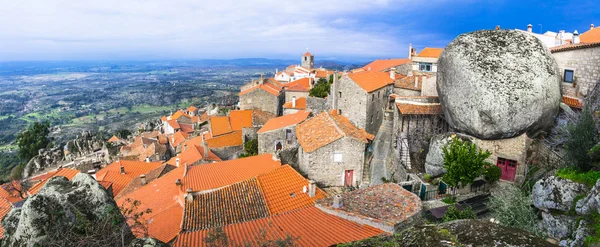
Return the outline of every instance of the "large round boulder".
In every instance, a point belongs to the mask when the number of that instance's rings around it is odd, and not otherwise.
[[[455,129],[481,139],[498,139],[514,137],[526,132],[530,135],[535,135],[553,125],[553,117],[558,111],[561,98],[560,79],[556,63],[548,50],[539,39],[524,32],[509,30],[483,30],[460,35],[447,46],[438,61],[437,89],[447,122]]]

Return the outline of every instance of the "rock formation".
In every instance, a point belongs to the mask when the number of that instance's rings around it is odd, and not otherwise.
[[[578,195],[586,193],[588,190],[585,185],[557,177],[552,176],[538,181],[537,181],[532,190],[532,200],[535,207],[545,210],[558,210],[568,212],[573,206],[573,201]]]
[[[71,232],[87,224],[94,224],[98,221],[107,217],[107,212],[117,209],[117,205],[107,191],[89,175],[80,173],[70,181],[63,177],[55,177],[49,180],[37,194],[28,198],[21,208],[12,209],[2,222],[5,231],[1,246],[34,246],[45,243],[60,241],[62,237],[73,236]]]
[[[426,158],[425,165],[425,172],[431,176],[435,177],[443,175],[446,171],[443,164],[444,163],[443,152],[443,147],[447,145],[451,141],[453,137],[457,137],[465,141],[471,142],[471,137],[466,135],[455,133],[451,133],[442,134],[432,137],[429,148]]]
[[[82,157],[84,157],[95,152],[106,150],[105,143],[101,136],[95,135],[88,131],[84,131],[82,134],[75,139],[70,141],[66,143],[65,148],[65,161],[72,161]]]
[[[139,239],[135,239],[127,246],[132,247],[169,247],[169,245],[158,240],[153,238],[137,238]]]
[[[526,132],[531,136],[553,125],[553,118],[557,113],[561,98],[560,79],[556,63],[547,48],[534,36],[521,32],[509,30],[487,30],[473,32],[460,35],[447,46],[438,61],[437,89],[447,122],[455,129],[481,139],[499,139],[517,136]]]
[[[46,167],[50,166],[59,162],[63,160],[63,153],[62,149],[57,147],[58,148],[46,149],[42,149],[38,150],[38,155],[32,158],[26,165],[24,171],[23,177],[29,177],[33,172],[37,171],[42,170]]]

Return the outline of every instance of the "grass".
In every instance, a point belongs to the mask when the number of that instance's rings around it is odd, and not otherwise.
[[[600,177],[600,171],[579,172],[579,171],[573,168],[569,167],[567,168],[563,168],[557,171],[555,175],[562,178],[567,179],[568,179],[575,182],[584,184],[590,187],[594,186]]]
[[[596,246],[592,244],[595,244],[600,242],[600,214],[597,212],[590,216],[592,225],[592,229],[594,233],[586,238],[585,245],[586,246]]]

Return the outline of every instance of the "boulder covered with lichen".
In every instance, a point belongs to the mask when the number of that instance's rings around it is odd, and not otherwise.
[[[558,112],[561,99],[560,78],[556,64],[549,51],[539,39],[527,33],[510,30],[483,30],[460,35],[447,46],[438,61],[437,82],[437,90],[447,122],[456,130],[482,139],[498,139],[514,137],[527,132],[530,136],[534,136],[552,126],[554,117]]]
[[[49,244],[61,243],[61,239],[65,239],[78,234],[89,234],[84,231],[91,229],[99,222],[107,217],[118,216],[113,220],[118,220],[121,215],[115,202],[108,192],[90,175],[79,173],[70,181],[63,177],[53,177],[42,187],[38,193],[28,198],[22,206],[11,210],[2,222],[5,232],[0,246],[42,246]]]

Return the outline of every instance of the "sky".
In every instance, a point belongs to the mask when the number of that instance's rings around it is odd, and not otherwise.
[[[588,30],[591,22],[600,27],[600,10],[594,0],[568,1],[530,1],[496,0],[490,1],[452,0],[405,1],[385,0],[308,0],[296,1],[274,0],[40,0],[0,0],[0,61],[75,60],[143,60],[166,59],[223,59],[256,57],[279,59],[296,59],[307,50],[314,54],[316,60],[368,60],[378,58],[399,58],[407,56],[409,43],[419,50],[425,47],[444,47],[459,34],[482,29],[492,29],[497,25],[504,29],[526,29],[527,24],[532,24],[535,32],[566,30],[570,32],[577,30],[581,33]]]

